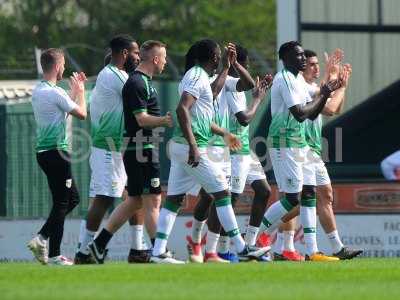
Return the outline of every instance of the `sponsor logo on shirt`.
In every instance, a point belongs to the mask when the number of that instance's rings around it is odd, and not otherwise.
[[[158,178],[152,178],[151,181],[151,186],[154,188],[156,188],[160,186],[160,179]]]
[[[66,182],[66,186],[67,188],[71,188],[72,184],[72,179],[67,179]]]

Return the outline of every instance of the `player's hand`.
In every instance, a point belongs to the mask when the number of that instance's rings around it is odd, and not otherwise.
[[[268,74],[264,76],[264,77],[261,81],[257,75],[256,80],[255,86],[252,92],[252,95],[254,99],[258,99],[262,100],[265,99],[266,94],[268,89],[271,87],[273,78],[272,75]]]
[[[341,87],[342,83],[340,79],[335,79],[337,80],[332,80],[327,83],[322,85],[320,89],[320,93],[325,96],[328,97],[330,97],[331,93]]]
[[[85,91],[84,80],[81,79],[85,78],[86,80],[86,76],[78,74],[77,72],[73,72],[72,76],[70,78],[70,82],[71,92],[72,90],[78,94],[78,93],[82,93]],[[85,77],[82,77],[83,76]]]
[[[188,164],[193,167],[197,167],[199,165],[200,159],[200,153],[198,149],[197,145],[192,145],[188,147],[190,148],[189,149]]]
[[[78,75],[78,79],[83,82],[87,81],[87,78],[84,72],[79,72]]]
[[[173,121],[172,114],[168,111],[164,117],[164,126],[167,127],[171,127],[169,128],[173,127]]]
[[[352,72],[352,67],[349,63],[345,64],[344,63],[342,73],[340,77],[341,83],[342,83],[342,87],[347,88],[349,80],[351,76]]]
[[[228,43],[228,45],[224,47],[224,51],[221,60],[222,66],[225,70],[229,69],[231,65],[231,61],[235,61],[236,59],[236,48],[234,44],[232,43]]]
[[[229,147],[229,149],[233,151],[237,151],[241,149],[242,147],[241,141],[240,140],[237,136],[229,132],[225,134],[224,137],[225,144]]]
[[[330,55],[328,55],[325,51],[324,55],[325,59],[325,73],[323,81],[326,82],[337,79],[339,78],[339,74],[341,70],[340,65],[343,60],[344,56],[344,51],[338,48],[334,50],[334,52]]]

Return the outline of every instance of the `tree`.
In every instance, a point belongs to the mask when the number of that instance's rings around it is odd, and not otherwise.
[[[0,45],[7,45],[8,49],[33,47],[37,46],[43,48],[70,45],[67,50],[89,75],[95,75],[101,67],[102,57],[109,40],[114,34],[123,32],[132,34],[140,43],[149,39],[157,39],[167,43],[169,53],[182,57],[192,43],[200,38],[209,37],[221,43],[232,41],[237,42],[248,48],[256,49],[264,58],[272,60],[275,49],[275,1],[257,0],[242,1],[238,0],[216,0],[212,1],[180,0],[170,0],[166,1],[156,0],[46,0],[7,0],[3,2],[11,6],[13,14],[0,14],[0,22],[5,21],[16,34],[0,36]],[[22,47],[20,37],[24,38]],[[178,65],[183,63],[178,61]]]

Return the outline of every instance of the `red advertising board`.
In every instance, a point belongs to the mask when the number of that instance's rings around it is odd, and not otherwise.
[[[333,184],[334,204],[334,211],[337,213],[353,213],[357,214],[362,213],[374,214],[379,213],[400,213],[400,183],[348,183],[344,184]],[[246,186],[245,192],[241,195],[240,199],[235,208],[235,212],[238,214],[249,214],[253,192],[251,188]],[[182,207],[181,213],[186,214],[192,214],[194,208],[197,202],[197,196],[188,195]],[[270,203],[272,203],[278,199],[279,195],[275,185],[272,185],[272,193]],[[167,190],[165,186],[164,191]]]

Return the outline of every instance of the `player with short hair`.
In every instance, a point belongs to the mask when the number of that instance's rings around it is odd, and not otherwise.
[[[68,266],[74,263],[60,254],[60,247],[63,235],[65,217],[79,204],[79,194],[72,176],[69,149],[69,142],[67,134],[67,118],[69,114],[80,119],[85,119],[87,115],[86,107],[84,82],[86,78],[84,73],[74,73],[70,78],[70,96],[62,89],[55,85],[62,79],[65,66],[64,52],[60,49],[51,48],[44,51],[41,55],[40,60],[43,71],[43,80],[34,89],[32,95],[32,105],[37,126],[36,133],[36,156],[40,167],[46,175],[48,183],[52,196],[53,205],[48,218],[36,237],[28,243],[28,247],[33,253],[36,259],[43,264]],[[49,240],[49,248],[47,251],[47,240]]]
[[[232,62],[226,82],[223,89],[215,102],[216,112],[221,126],[240,138],[242,148],[232,151],[226,155],[228,159],[227,165],[224,169],[229,171],[227,175],[231,182],[232,202],[233,206],[244,189],[246,182],[252,185],[255,193],[249,225],[246,230],[245,239],[247,244],[254,246],[260,224],[265,211],[270,191],[263,169],[255,154],[251,153],[249,146],[249,124],[254,117],[258,108],[265,96],[268,85],[272,80],[272,76],[267,77],[268,81],[264,78],[260,83],[258,79],[256,84],[248,71],[248,50],[236,44],[236,59]],[[230,239],[223,229],[220,237],[221,226],[217,217],[215,205],[211,206],[210,214],[208,215],[210,205],[205,198],[201,197],[196,207],[201,209],[204,213],[199,215],[205,220],[199,220],[198,215],[194,214],[192,237],[188,246],[191,261],[202,262],[202,254],[200,241],[202,225],[208,217],[208,230],[204,262],[222,262],[215,258],[220,257],[225,261],[237,261],[237,256],[229,252]],[[254,87],[253,102],[248,109],[244,92]],[[213,144],[216,148],[224,146],[223,139],[217,139]],[[219,249],[221,253],[217,254],[217,245],[220,241]]]
[[[332,206],[333,202],[333,192],[331,183],[328,172],[322,158],[322,115],[329,116],[340,114],[344,105],[345,93],[351,73],[351,66],[345,63],[343,73],[342,86],[334,92],[325,105],[319,116],[314,120],[306,120],[306,128],[305,135],[307,143],[310,147],[310,151],[307,157],[307,161],[303,170],[305,179],[315,177],[317,198],[317,211],[320,222],[331,244],[333,256],[343,259],[351,259],[361,254],[363,250],[354,250],[344,246],[341,240],[337,229],[335,217]],[[302,72],[304,79],[309,87],[310,95],[314,98],[319,95],[320,90],[315,81],[319,78],[319,63],[317,55],[313,50],[305,50],[305,54],[307,63],[306,69]],[[331,72],[340,72],[330,69],[338,68],[338,64],[333,61],[334,58],[338,62],[343,55],[341,50],[337,49],[330,59],[327,60],[327,70],[325,80]]]
[[[305,136],[305,119],[316,119],[324,107],[332,92],[338,89],[342,84],[340,80],[332,80],[322,85],[318,96],[312,101],[304,78],[300,72],[306,69],[306,59],[301,44],[295,41],[291,41],[281,45],[279,51],[279,58],[283,61],[284,69],[275,76],[271,91],[271,107],[272,121],[269,129],[268,140],[269,152],[276,180],[280,191],[284,193],[284,197],[269,207],[264,216],[262,223],[262,231],[272,228],[281,221],[282,217],[300,203],[300,219],[303,226],[307,260],[316,261],[335,261],[339,258],[326,256],[318,250],[316,238],[316,205],[315,182],[305,182],[303,176],[303,167],[309,148]]]
[[[322,127],[322,115],[329,116],[335,115],[340,113],[343,107],[345,98],[345,93],[352,70],[350,64],[344,64],[342,72],[342,80],[343,84],[340,88],[336,90],[328,100],[320,115],[314,121],[306,120],[306,128],[305,132],[306,140],[310,148],[303,170],[305,182],[316,182],[317,200],[317,211],[320,222],[331,244],[333,256],[343,259],[351,259],[361,254],[363,250],[354,250],[344,246],[337,231],[336,222],[332,207],[333,199],[333,193],[330,179],[325,165],[322,159],[322,139],[321,135]],[[308,85],[310,96],[315,98],[319,93],[319,88],[315,81],[319,76],[319,63],[317,55],[313,50],[305,50],[305,54],[307,61],[307,67],[302,73]],[[326,72],[323,80],[326,81],[328,77],[338,76],[340,67],[340,62],[343,57],[343,50],[337,49],[330,57],[326,56]],[[283,218],[286,220],[293,217],[299,213],[297,208]],[[293,245],[293,237],[291,237],[291,242]]]
[[[160,116],[160,110],[157,98],[157,93],[152,84],[152,76],[162,73],[166,62],[166,45],[158,41],[149,40],[143,43],[140,49],[140,57],[141,61],[136,69],[130,75],[122,90],[125,131],[124,137],[129,139],[123,159],[128,179],[128,198],[117,206],[111,215],[105,227],[89,247],[90,253],[97,263],[103,264],[106,254],[106,247],[115,232],[134,214],[143,207],[143,202],[147,201],[157,206],[161,201],[161,189],[159,175],[158,148],[156,144],[157,133],[155,129],[159,127],[172,127],[172,118],[169,112],[164,116]]]
[[[204,39],[197,42],[190,48],[186,56],[186,72],[179,86],[179,91],[181,98],[176,111],[179,125],[169,146],[171,161],[167,197],[161,212],[157,228],[157,236],[151,261],[158,263],[184,263],[170,257],[167,253],[166,248],[167,240],[186,192],[191,190],[198,183],[213,199],[217,208],[217,213],[221,223],[232,239],[241,259],[247,260],[251,257],[257,257],[265,253],[266,249],[260,249],[246,245],[240,234],[231,204],[230,194],[225,174],[210,157],[206,151],[213,134],[229,137],[224,130],[214,123],[214,111],[213,102],[224,86],[234,51],[234,45],[228,43],[223,60],[223,70],[211,84],[209,77],[215,73],[221,59],[221,51],[217,43],[208,39]]]
[[[111,52],[109,61],[97,76],[96,84],[91,97],[90,108],[92,145],[90,159],[91,177],[89,195],[91,200],[85,222],[86,227],[80,240],[79,250],[75,256],[75,264],[95,263],[91,258],[87,245],[92,242],[105,214],[114,203],[114,199],[122,196],[126,181],[126,175],[122,157],[121,148],[123,144],[123,118],[122,89],[128,77],[128,73],[134,70],[139,63],[139,47],[137,43],[131,36],[125,34],[114,36],[109,43]]]

